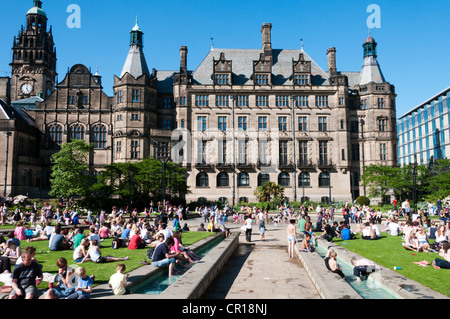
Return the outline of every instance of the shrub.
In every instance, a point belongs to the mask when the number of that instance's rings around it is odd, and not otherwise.
[[[366,206],[370,205],[370,199],[368,197],[364,196],[359,196],[359,197],[355,199],[356,203],[357,203],[362,206],[362,205],[366,205]]]

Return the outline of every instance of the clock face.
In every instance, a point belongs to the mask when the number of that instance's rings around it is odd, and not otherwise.
[[[31,93],[33,89],[32,85],[28,83],[26,83],[21,86],[21,90],[24,94],[28,94],[27,95]]]

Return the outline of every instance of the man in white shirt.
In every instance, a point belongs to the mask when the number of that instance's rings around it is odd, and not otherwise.
[[[168,227],[167,229],[167,224],[161,224],[162,231],[161,229],[157,234],[162,233],[164,236],[164,242],[169,236],[170,238],[173,234],[173,233]]]
[[[378,226],[372,222],[370,222],[370,224],[371,228],[375,231],[376,239],[377,239],[381,238],[381,234],[380,230]]]
[[[389,233],[392,236],[398,236],[400,231],[400,227],[394,219],[391,219],[388,225],[387,225]]]

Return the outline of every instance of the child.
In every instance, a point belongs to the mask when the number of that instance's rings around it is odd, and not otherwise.
[[[91,243],[91,245],[87,254],[85,258],[84,258],[82,262],[86,261],[87,259],[86,257],[89,256],[93,262],[97,263],[101,263],[115,261],[124,261],[128,260],[128,257],[121,258],[115,257],[109,255],[105,257],[101,256],[101,251],[98,245],[98,241],[94,239]]]
[[[311,253],[313,250],[312,246],[311,248],[311,242],[310,244],[311,239],[311,235],[309,233],[305,233],[307,234],[304,234],[304,238],[301,243],[300,246],[300,251],[305,252],[307,251]]]
[[[91,277],[86,274],[86,271],[84,267],[80,267],[75,270],[75,273],[78,277],[78,281],[77,279],[78,284],[76,289],[75,292],[70,295],[65,298],[67,299],[86,299],[90,298],[90,293],[92,292],[92,288],[94,281]]]
[[[127,284],[127,280],[129,276],[129,274],[125,275],[124,272],[127,266],[123,263],[119,263],[116,269],[116,273],[111,276],[109,282],[109,287],[112,288],[114,295],[122,295],[131,293],[129,289],[126,288]]]
[[[330,271],[339,275],[344,279],[345,277],[345,275],[337,262],[337,254],[334,250],[330,250],[325,259],[326,264],[327,264]]]

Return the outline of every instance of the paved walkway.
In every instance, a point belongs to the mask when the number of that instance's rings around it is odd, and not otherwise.
[[[261,241],[257,225],[253,225],[252,242],[247,243],[243,231],[240,237],[240,244],[237,251],[224,270],[217,278],[204,297],[210,299],[284,299],[321,299],[309,277],[298,258],[289,259],[287,251],[287,245],[286,224],[282,224],[275,227],[270,223],[266,232],[265,241]],[[240,231],[239,224],[228,223],[227,226],[234,231]]]

